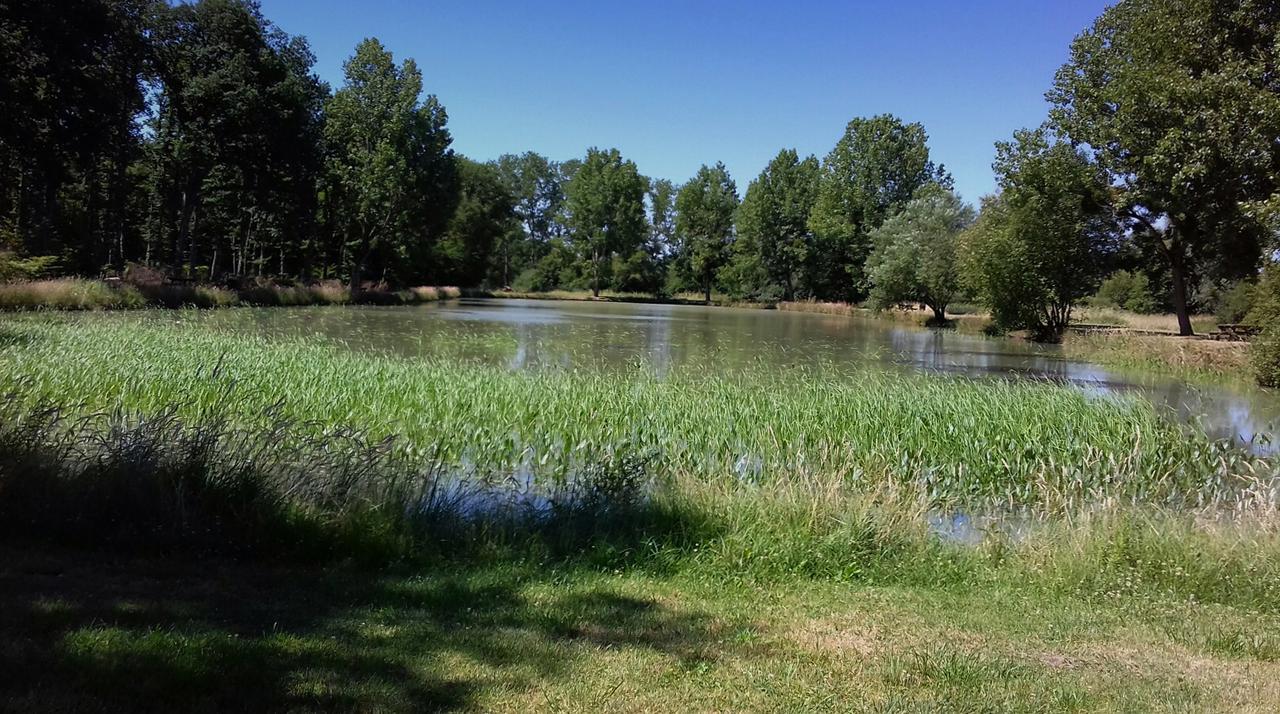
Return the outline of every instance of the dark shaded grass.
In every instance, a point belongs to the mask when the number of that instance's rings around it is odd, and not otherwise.
[[[118,411],[82,415],[50,405],[21,408],[12,394],[0,410],[0,538],[158,554],[187,553],[314,562],[351,559],[373,565],[405,560],[554,559],[575,556],[611,563],[638,558],[646,543],[676,544],[708,537],[710,525],[657,497],[651,458],[634,454],[603,458],[555,484],[519,484],[507,474],[452,474],[450,465],[393,448],[393,439],[371,440],[355,429],[301,428],[268,412],[269,429],[240,429],[215,409],[192,423],[181,419],[172,407],[150,417]]]
[[[571,677],[594,647],[626,647],[658,652],[690,667],[712,656],[715,625],[699,612],[676,612],[652,599],[631,596],[589,579],[556,590],[549,600],[530,597],[528,588],[567,574],[525,567],[450,570],[419,576],[257,566],[214,560],[196,564],[174,560],[98,558],[43,552],[36,558],[0,549],[0,710],[44,712],[149,711],[432,711],[471,708],[487,683],[482,673],[456,668],[459,656],[515,688]]]

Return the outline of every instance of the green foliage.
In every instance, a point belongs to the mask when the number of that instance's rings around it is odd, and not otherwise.
[[[783,299],[792,300],[799,290],[812,294],[812,282],[806,271],[816,253],[814,238],[808,224],[817,196],[820,165],[812,155],[801,160],[795,150],[782,150],[749,186],[737,214],[737,239],[734,245],[731,283],[739,286],[737,293],[741,295],[761,294],[769,284],[781,287]]]
[[[703,293],[709,303],[716,275],[729,259],[734,233],[734,216],[739,204],[736,185],[721,162],[712,167],[703,165],[694,177],[681,188],[676,198],[676,233],[680,249],[680,260],[690,279]]]
[[[1111,274],[1101,282],[1092,302],[1098,306],[1122,309],[1141,314],[1153,314],[1159,312],[1159,305],[1151,292],[1149,280],[1144,273],[1121,270]]]
[[[1247,280],[1242,280],[1233,284],[1217,296],[1215,310],[1217,318],[1224,323],[1243,323],[1252,308],[1256,286],[1255,282]]]
[[[1262,335],[1253,341],[1250,348],[1250,355],[1255,378],[1261,386],[1280,388],[1280,266],[1269,261],[1252,293],[1252,304],[1243,322],[1262,329]]]
[[[1112,213],[1106,176],[1082,150],[1056,140],[1042,130],[1017,132],[1012,142],[998,143],[995,167],[1002,191],[999,196],[983,203],[982,215],[962,241],[964,279],[991,309],[996,322],[1004,329],[1029,329],[1037,340],[1057,341],[1068,323],[1074,305],[1097,288],[1106,258],[1115,252],[1119,236]]]
[[[589,267],[590,282],[593,293],[598,296],[603,285],[615,254],[629,256],[642,247],[648,232],[644,203],[644,197],[648,188],[647,180],[640,175],[634,163],[623,159],[617,149],[603,150],[592,148],[565,187],[565,212],[570,244]]]
[[[204,0],[193,3],[159,6],[150,28],[151,49],[162,92],[146,146],[149,224],[144,235],[149,248],[196,278],[203,269],[214,279],[227,270],[237,274],[267,271],[267,250],[278,270],[286,260],[297,263],[303,237],[311,233],[317,205],[315,188],[321,172],[320,115],[327,89],[312,73],[314,58],[305,40],[288,36],[264,18],[257,4],[238,0]]]
[[[0,283],[21,280],[35,280],[45,277],[50,273],[55,270],[59,262],[57,256],[32,256],[21,258],[10,252],[0,251]]]
[[[420,278],[426,273],[419,257],[448,219],[455,202],[455,165],[445,110],[433,95],[420,102],[422,75],[413,59],[396,66],[390,53],[374,38],[358,44],[355,54],[344,65],[345,85],[335,93],[326,106],[325,137],[332,153],[327,167],[336,220],[353,261],[351,269],[352,283],[358,291],[364,276],[376,260],[393,267],[406,279]]]
[[[816,200],[808,224],[821,245],[811,256],[816,295],[821,298],[857,300],[865,296],[868,288],[865,263],[871,249],[869,233],[910,199],[918,188],[933,181],[950,188],[952,179],[930,159],[925,128],[919,123],[907,124],[893,115],[881,115],[868,119],[860,117],[849,122],[842,137],[823,161]]]
[[[155,3],[146,0],[84,0],[73,4],[19,0],[0,6],[0,117],[0,238],[0,251],[11,250],[26,256],[58,255],[63,269],[74,272],[96,270],[105,264],[122,265],[121,244],[134,239],[137,222],[127,198],[134,187],[127,170],[140,151],[134,120],[144,106],[142,77],[152,53],[145,31]]]
[[[112,287],[101,282],[72,278],[59,278],[50,280],[4,283],[0,283],[0,310],[33,310],[48,309],[71,310],[121,309],[142,307],[146,300],[137,288],[127,285]]]
[[[443,236],[435,249],[435,258],[432,272],[445,283],[470,286],[483,284],[489,272],[492,255],[505,239],[520,230],[516,223],[515,200],[496,168],[488,164],[480,164],[463,158],[458,160],[460,187],[459,201]]]
[[[1251,306],[1244,320],[1248,324],[1264,328],[1280,326],[1280,267],[1274,262],[1269,262],[1263,271],[1259,280],[1252,292]]]
[[[527,152],[519,155],[507,154],[500,157],[495,163],[496,168],[515,200],[515,213],[522,230],[509,232],[499,239],[492,271],[499,285],[510,285],[513,277],[532,267],[534,263],[546,256],[551,247],[551,241],[565,234],[560,215],[564,201],[564,174],[560,165],[535,152]]]
[[[918,302],[931,308],[937,321],[944,320],[947,307],[961,290],[957,260],[957,237],[974,221],[974,212],[950,190],[936,184],[927,184],[917,191],[917,196],[870,234],[873,249],[866,267],[872,284],[871,303],[881,309],[907,302]]]
[[[237,426],[266,430],[286,419],[307,434],[322,435],[329,428],[351,427],[372,440],[396,437],[386,448],[431,457],[442,468],[501,478],[518,471],[552,485],[595,460],[652,454],[654,470],[710,486],[747,483],[769,488],[801,483],[839,490],[852,479],[862,488],[908,489],[930,505],[981,509],[1022,505],[1054,509],[1137,498],[1162,504],[1208,503],[1240,497],[1234,474],[1261,479],[1274,465],[1185,433],[1142,401],[1098,400],[1070,386],[1033,382],[981,381],[831,367],[780,371],[755,365],[722,373],[695,367],[674,370],[660,380],[645,372],[550,371],[516,372],[441,355],[402,359],[308,340],[266,339],[180,324],[127,320],[8,320],[0,347],[0,393],[20,394],[11,401],[81,405],[90,410],[124,409],[149,417],[177,404],[177,418],[190,419],[217,412],[230,385],[235,385]]]
[[[1280,135],[1280,94],[1275,91],[1274,72],[1280,53],[1275,37],[1280,21],[1280,6],[1267,2],[1170,2],[1166,0],[1125,0],[1110,7],[1072,43],[1071,58],[1058,72],[1050,97],[1054,124],[1073,142],[1087,144],[1119,190],[1117,203],[1142,240],[1171,268],[1174,306],[1184,335],[1190,333],[1186,287],[1197,272],[1225,280],[1251,274],[1258,261],[1261,227],[1246,211],[1251,202],[1266,200],[1276,192],[1280,166],[1280,152],[1275,152],[1275,137]]]
[[[1250,346],[1250,358],[1254,376],[1259,385],[1272,388],[1280,388],[1280,330],[1273,327],[1264,330],[1262,335],[1254,339]]]

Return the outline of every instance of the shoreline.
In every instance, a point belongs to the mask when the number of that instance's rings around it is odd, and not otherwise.
[[[720,307],[852,317],[905,325],[917,329],[953,329],[966,335],[983,335],[989,316],[976,312],[951,315],[952,325],[941,328],[926,325],[927,311],[903,310],[879,311],[853,304],[809,301],[754,302],[713,295],[710,304],[700,298],[604,292],[598,297],[587,291],[520,292],[426,286],[395,290],[370,290],[355,298],[349,288],[336,283],[291,286],[261,285],[238,290],[212,285],[188,284],[139,285],[78,278],[60,278],[0,285],[0,313],[192,308],[273,307],[333,305],[411,305],[463,298],[508,299]],[[1149,316],[1086,308],[1081,311],[1088,325],[1105,324],[1106,330],[1069,331],[1061,345],[1062,356],[1120,370],[1171,377],[1199,383],[1246,385],[1260,390],[1250,377],[1247,342],[1219,342],[1199,335],[1189,339],[1151,327],[1168,316]],[[1018,340],[1016,335],[986,336],[992,339]],[[1137,321],[1146,325],[1132,326],[1126,322]],[[1204,329],[1204,317],[1197,320]]]

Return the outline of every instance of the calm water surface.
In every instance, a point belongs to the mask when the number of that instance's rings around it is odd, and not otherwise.
[[[1260,451],[1272,451],[1268,436],[1280,421],[1280,396],[1242,387],[1194,386],[1178,380],[1116,372],[1090,363],[1066,359],[1056,347],[904,326],[874,319],[765,310],[661,305],[524,300],[465,300],[409,307],[248,308],[197,312],[184,317],[217,327],[274,336],[320,336],[358,350],[388,351],[407,356],[442,354],[520,369],[569,368],[596,369],[649,369],[660,376],[674,369],[728,369],[757,363],[785,369],[809,365],[854,365],[985,378],[1044,379],[1071,384],[1095,394],[1133,394],[1148,400],[1177,421],[1196,424],[1212,437],[1232,439]]]

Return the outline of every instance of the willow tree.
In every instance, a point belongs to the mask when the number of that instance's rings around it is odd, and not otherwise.
[[[868,272],[872,286],[870,296],[872,303],[880,309],[907,302],[921,303],[933,311],[932,324],[943,324],[946,319],[946,308],[960,292],[961,285],[957,260],[957,238],[973,221],[975,212],[952,191],[936,184],[926,184],[904,208],[871,233],[872,252],[868,259]]]
[[[1074,305],[1097,289],[1110,257],[1118,250],[1121,237],[1112,206],[1107,174],[1083,150],[1058,140],[1045,130],[1017,131],[1012,141],[998,143],[995,167],[1000,188],[1000,195],[986,201],[976,224],[961,237],[962,270],[967,283],[991,309],[996,323],[1007,329],[1028,329],[1036,340],[1058,341],[1069,322]]]

